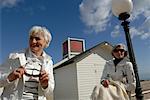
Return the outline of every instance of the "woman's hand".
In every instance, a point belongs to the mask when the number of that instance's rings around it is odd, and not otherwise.
[[[109,87],[109,80],[103,80],[102,83],[103,86],[107,88]]]
[[[17,79],[18,78],[22,78],[22,77],[25,72],[25,68],[21,66],[22,67],[20,67],[17,69],[13,71],[8,75],[7,79],[11,82]]]
[[[40,74],[39,81],[40,79],[40,83],[42,87],[42,88],[46,89],[48,87],[48,83],[49,79],[48,74],[45,70],[42,70]]]

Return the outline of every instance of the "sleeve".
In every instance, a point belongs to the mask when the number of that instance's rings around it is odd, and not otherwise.
[[[54,86],[54,81],[53,68],[53,61],[51,60],[49,60],[49,63],[45,66],[45,70],[48,72],[49,76],[49,78],[48,87],[45,89],[42,88],[43,91],[45,96],[47,99],[48,100],[50,100],[49,97],[50,99],[53,94]]]
[[[21,60],[24,60],[22,59],[17,59],[21,56],[24,56],[24,59],[25,59],[24,53],[23,52],[21,53],[10,53],[8,58],[7,59],[4,63],[0,65],[0,87],[4,87],[10,84],[12,84],[16,81],[9,82],[9,80],[7,78],[10,73],[17,68],[20,67],[21,63],[22,62],[24,63],[21,64],[26,63]]]
[[[108,69],[109,65],[107,61],[104,67],[101,79],[101,82],[106,79],[110,79],[108,78],[110,77],[108,73]]]
[[[8,85],[13,83],[14,82],[9,82],[7,78],[9,74],[12,70],[12,69],[9,63],[9,60],[7,60],[2,64],[0,66],[0,87],[4,87]]]
[[[125,87],[127,91],[131,91],[135,89],[136,87],[136,81],[134,72],[132,63],[130,62],[128,62],[126,67],[127,81],[126,87]]]

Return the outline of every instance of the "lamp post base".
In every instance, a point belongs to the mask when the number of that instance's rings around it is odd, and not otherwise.
[[[143,97],[144,97],[142,93],[142,88],[140,87],[136,87],[135,93],[136,91],[136,96],[137,100],[144,100]]]

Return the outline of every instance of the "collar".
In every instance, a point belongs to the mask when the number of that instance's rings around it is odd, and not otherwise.
[[[27,51],[28,56],[38,58],[31,50],[32,49],[28,48]],[[44,52],[43,50],[41,57],[44,57],[45,59],[46,55],[45,50]]]
[[[117,66],[121,66],[125,64],[125,63],[130,61],[128,57],[126,57],[122,59],[117,65]],[[112,59],[112,60],[108,61],[108,64],[112,65],[110,66],[114,65],[114,62],[113,61],[115,58]]]
[[[46,59],[47,55],[45,52],[46,51],[43,51],[41,56],[39,57],[38,57],[32,52],[30,48],[27,48],[26,53],[25,54],[27,58],[34,58],[40,60],[44,61],[42,60]]]

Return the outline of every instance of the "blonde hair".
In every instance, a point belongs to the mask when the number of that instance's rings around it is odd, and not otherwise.
[[[43,33],[44,37],[44,38],[46,41],[46,43],[45,47],[46,49],[49,45],[52,39],[51,33],[50,33],[46,27],[37,26],[33,26],[30,30],[29,33],[29,37],[34,33]]]

